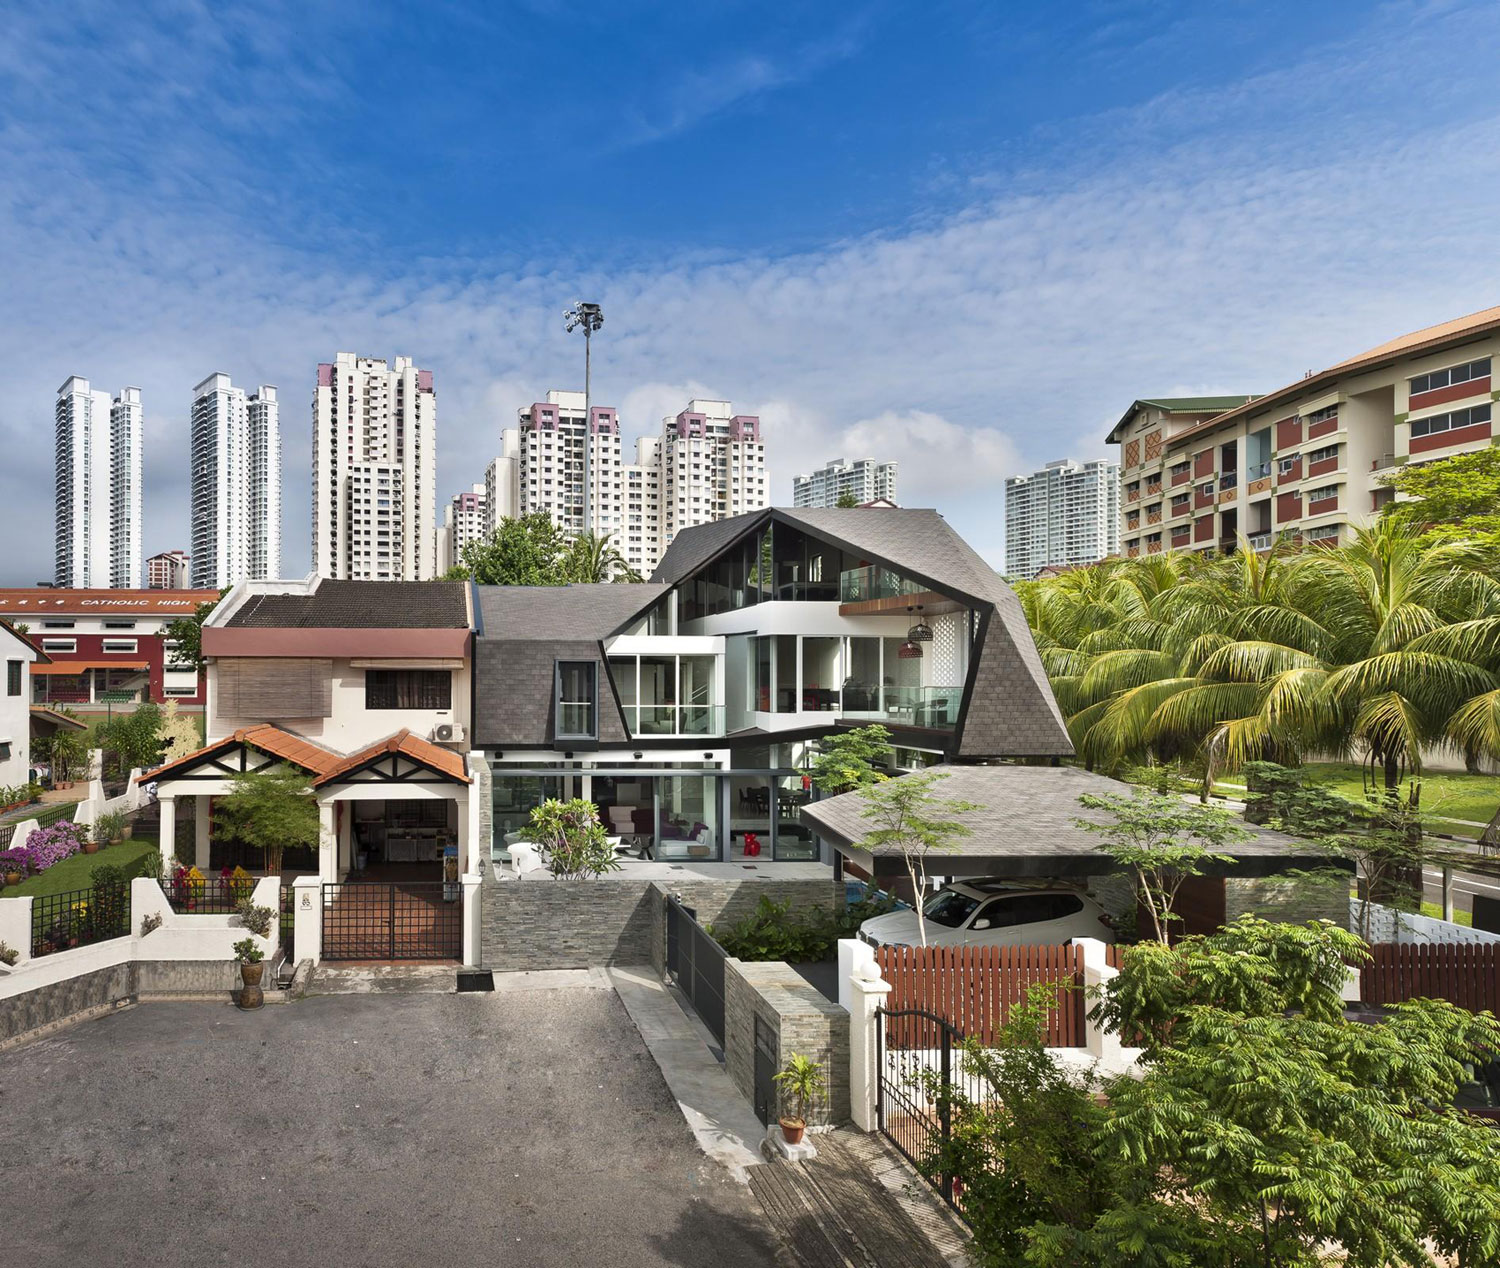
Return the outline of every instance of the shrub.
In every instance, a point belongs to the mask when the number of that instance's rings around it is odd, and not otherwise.
[[[100,864],[93,868],[90,877],[95,925],[99,929],[124,931],[128,929],[129,905],[129,877],[123,868],[110,864]]]
[[[29,872],[30,866],[30,853],[22,847],[12,847],[0,852],[0,873],[14,871],[20,872],[24,878]]]
[[[236,961],[242,963],[260,963],[264,958],[264,953],[252,937],[248,937],[232,945]]]
[[[118,812],[107,812],[99,816],[93,824],[94,839],[103,844],[122,838],[127,824],[126,815]]]
[[[83,834],[78,825],[69,820],[63,820],[32,832],[21,847],[28,857],[28,872],[38,873],[79,852],[83,844]]]
[[[146,936],[162,925],[163,919],[159,913],[150,913],[142,916],[141,927],[141,937]]]
[[[596,877],[604,872],[618,870],[620,866],[603,828],[599,823],[597,807],[591,802],[581,799],[566,801],[549,799],[533,810],[527,836],[545,852],[552,875],[560,879]]]
[[[247,898],[239,904],[238,913],[243,925],[253,933],[263,937],[268,935],[272,921],[276,913],[272,908],[262,905],[257,905]]]
[[[10,947],[6,942],[0,939],[0,964],[13,967],[17,962],[19,958],[19,951],[15,948]]]
[[[815,908],[804,917],[792,916],[789,902],[777,902],[766,896],[761,896],[753,913],[723,931],[708,926],[708,931],[729,955],[745,961],[775,961],[804,962],[824,959],[831,953],[837,935],[834,923],[821,908]]]

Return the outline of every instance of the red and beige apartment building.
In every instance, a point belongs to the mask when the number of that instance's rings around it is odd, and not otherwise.
[[[1258,551],[1282,537],[1301,543],[1338,545],[1396,495],[1383,481],[1393,468],[1484,448],[1491,444],[1495,393],[1491,386],[1492,359],[1500,355],[1500,306],[1404,335],[1262,396],[1135,400],[1107,437],[1121,452],[1121,550],[1128,558],[1172,549],[1233,550],[1242,536]]]
[[[64,706],[83,712],[125,708],[146,701],[162,704],[174,699],[185,712],[201,711],[205,701],[203,677],[198,668],[182,656],[166,631],[172,621],[193,615],[198,605],[218,600],[217,589],[187,590],[74,589],[41,587],[0,590],[0,619],[20,628],[47,659],[31,666],[32,705]]]

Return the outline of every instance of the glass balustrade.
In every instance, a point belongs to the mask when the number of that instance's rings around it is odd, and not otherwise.
[[[850,603],[904,596],[927,592],[928,586],[906,579],[895,572],[882,566],[867,566],[842,572],[840,576],[840,603]]]
[[[632,735],[676,736],[691,735],[718,736],[724,733],[724,706],[691,703],[682,705],[668,704],[625,704],[623,708],[627,725]]]

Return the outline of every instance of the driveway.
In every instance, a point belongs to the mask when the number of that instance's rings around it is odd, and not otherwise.
[[[612,990],[571,988],[496,995],[378,995],[318,997],[249,1014],[206,1003],[151,1003],[78,1026],[0,1057],[0,1184],[5,1260],[35,1268],[111,1263],[352,1266],[469,1263],[539,1266],[768,1265],[778,1256],[752,1196],[701,1155],[648,1052]]]

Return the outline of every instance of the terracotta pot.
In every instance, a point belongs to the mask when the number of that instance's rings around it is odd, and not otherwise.
[[[4,878],[5,884],[9,886],[19,885],[23,879],[22,874],[18,871],[5,872]]]
[[[241,962],[239,966],[243,985],[239,996],[238,1005],[241,1009],[250,1010],[262,1007],[264,1002],[263,991],[260,984],[262,980],[264,969],[264,962],[253,963]]]
[[[83,853],[92,855],[98,852],[100,848],[100,843],[91,839],[83,845]]]
[[[779,1122],[786,1144],[794,1146],[801,1143],[807,1126],[803,1120],[795,1119],[780,1118]]]

